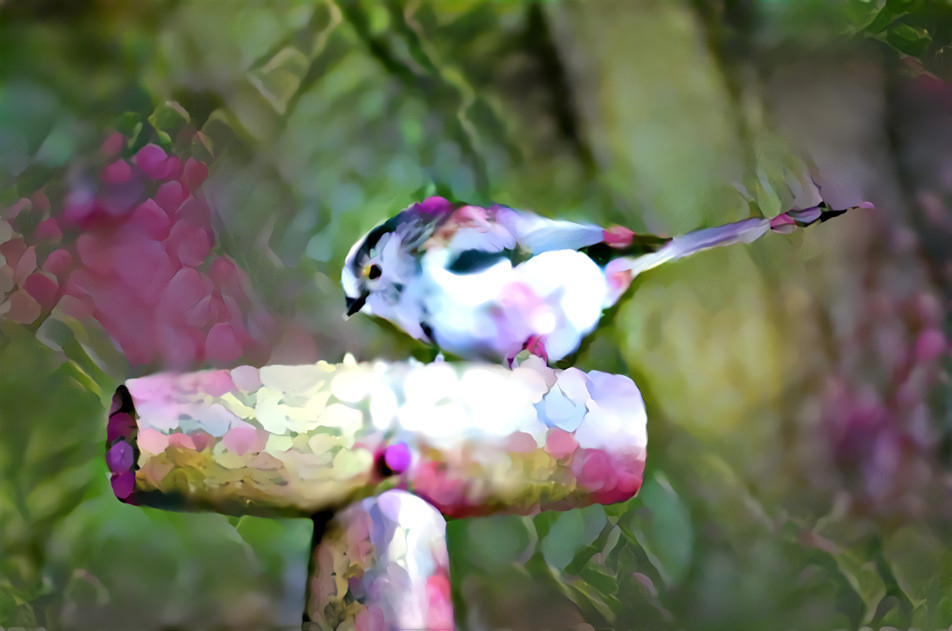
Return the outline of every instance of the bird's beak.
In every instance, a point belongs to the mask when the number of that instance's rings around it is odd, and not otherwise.
[[[348,296],[346,298],[347,316],[351,316],[353,315],[362,309],[367,299],[369,294],[368,292],[364,292],[359,296],[355,298]]]

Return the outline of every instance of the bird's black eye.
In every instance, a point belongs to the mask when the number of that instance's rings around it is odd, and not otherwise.
[[[373,280],[378,278],[381,276],[382,272],[379,266],[375,264],[371,264],[369,268],[367,274],[369,279]]]

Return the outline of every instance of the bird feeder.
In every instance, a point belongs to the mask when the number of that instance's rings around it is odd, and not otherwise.
[[[596,371],[554,370],[532,356],[514,368],[472,363],[381,362],[249,367],[181,374],[161,374],[129,380],[116,391],[108,421],[107,454],[114,493],[126,503],[178,510],[211,510],[232,515],[310,517],[315,527],[304,619],[304,629],[451,629],[453,621],[444,519],[503,513],[525,514],[623,501],[635,495],[642,483],[646,451],[646,417],[641,395],[630,378]]]

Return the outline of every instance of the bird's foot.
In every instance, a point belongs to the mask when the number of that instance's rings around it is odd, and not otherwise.
[[[544,339],[542,336],[534,335],[527,340],[518,353],[507,356],[507,363],[510,369],[519,366],[529,358],[535,356],[541,358],[547,365],[548,361],[548,356],[544,344]]]
[[[541,357],[548,364],[548,356],[546,350],[543,336],[535,335],[531,335],[524,345],[523,349],[534,355]]]

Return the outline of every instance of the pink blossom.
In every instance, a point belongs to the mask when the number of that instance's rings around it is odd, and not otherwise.
[[[56,280],[41,272],[34,272],[23,282],[23,289],[33,297],[43,308],[48,309],[52,307],[55,301],[59,288]]]
[[[241,344],[235,331],[232,327],[224,323],[218,323],[211,327],[208,334],[206,342],[206,354],[209,359],[224,363],[231,362],[237,359],[241,354],[242,349]]]
[[[101,144],[100,151],[105,157],[111,157],[117,155],[121,151],[124,141],[123,135],[119,132],[114,132]]]
[[[21,254],[14,267],[13,281],[16,283],[21,283],[32,273],[37,269],[37,258],[35,246],[30,246]]]
[[[250,322],[258,339],[272,334],[271,317],[247,296],[247,278],[229,257],[218,256],[208,260],[215,243],[209,204],[201,195],[192,194],[208,176],[208,166],[193,157],[185,161],[154,144],[145,145],[130,161],[121,157],[126,138],[115,133],[104,142],[98,157],[109,157],[109,163],[95,176],[72,178],[72,190],[52,204],[43,189],[3,210],[11,219],[24,210],[42,214],[36,229],[26,237],[17,234],[0,244],[5,281],[12,285],[3,317],[25,323],[34,322],[45,309],[81,320],[95,318],[131,363],[139,365],[161,359],[172,367],[183,368],[203,360],[232,362],[257,343],[247,331]],[[64,246],[43,257],[47,244],[62,241]]]
[[[161,179],[166,171],[166,163],[168,156],[162,148],[154,144],[149,143],[140,149],[135,158],[136,165],[145,172],[148,176],[154,180]]]
[[[0,244],[0,254],[4,257],[7,266],[15,269],[21,257],[28,247],[25,241],[21,238],[14,238]]]
[[[48,218],[40,222],[35,230],[34,237],[37,242],[58,242],[62,237],[62,231],[59,226],[57,220],[52,218]]]
[[[195,191],[204,181],[207,177],[208,169],[206,165],[193,158],[189,158],[185,163],[182,176],[182,183],[190,190]]]
[[[205,297],[209,295],[210,287],[206,286],[205,279],[196,269],[189,267],[184,267],[175,272],[162,293],[158,304],[159,316],[165,320],[174,319],[176,315],[180,317],[195,307]]]
[[[107,183],[116,184],[128,181],[132,175],[132,171],[128,163],[121,159],[104,168],[101,175],[102,180]]]
[[[10,307],[4,317],[11,321],[23,324],[28,324],[34,322],[39,316],[42,310],[40,304],[31,296],[22,289],[17,289],[11,293],[8,299]]]
[[[41,267],[42,270],[56,276],[61,282],[71,269],[73,261],[72,256],[68,250],[64,249],[59,249],[50,253],[46,258]]]
[[[179,209],[188,196],[188,190],[176,181],[169,181],[162,184],[159,188],[155,196],[155,200],[161,208],[165,210],[169,214],[173,213]]]
[[[197,267],[204,261],[211,249],[211,240],[208,234],[200,227],[184,221],[180,221],[175,223],[166,242],[166,248],[169,254],[185,265]]]
[[[206,200],[200,196],[192,196],[187,198],[177,211],[177,216],[181,219],[193,225],[209,231],[211,230],[210,220],[211,214],[211,209]]]
[[[134,226],[139,230],[141,230],[152,239],[159,241],[164,240],[169,234],[171,228],[172,222],[169,217],[156,201],[150,198],[135,208],[130,219],[129,225]]]
[[[931,328],[925,330],[920,333],[916,341],[915,348],[915,354],[918,361],[923,362],[930,362],[935,360],[947,351],[947,346],[944,334],[939,330],[935,328]]]

